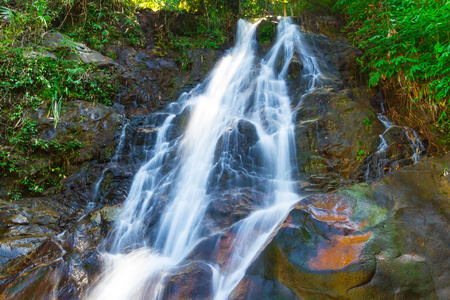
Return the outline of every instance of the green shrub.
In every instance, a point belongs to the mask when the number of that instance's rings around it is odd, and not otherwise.
[[[450,132],[450,35],[449,27],[450,11],[450,1],[446,0],[437,1],[415,0],[386,0],[382,1],[370,0],[340,0],[337,4],[347,12],[349,19],[348,29],[355,44],[365,52],[359,61],[364,69],[370,71],[370,86],[381,84],[386,88],[393,88],[400,92],[395,97],[390,99],[394,112],[402,116],[399,121],[408,121],[414,125],[434,125],[444,132]],[[410,113],[414,117],[407,117]],[[405,108],[402,113],[401,107]]]

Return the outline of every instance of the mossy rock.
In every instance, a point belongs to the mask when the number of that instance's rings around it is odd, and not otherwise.
[[[450,251],[448,234],[449,198],[446,192],[450,192],[450,181],[448,173],[444,172],[450,155],[439,159],[433,158],[425,159],[418,164],[388,174],[386,179],[371,185],[363,183],[331,193],[314,195],[302,199],[290,213],[275,236],[247,271],[246,278],[252,278],[248,282],[252,289],[252,293],[256,298],[272,292],[267,288],[267,282],[278,282],[294,293],[296,298],[371,299],[447,299],[450,278],[447,272],[450,264]]]

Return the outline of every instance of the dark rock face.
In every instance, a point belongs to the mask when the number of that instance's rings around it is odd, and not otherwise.
[[[296,77],[302,68],[296,64],[297,56],[293,60],[289,75],[288,85],[295,104],[297,161],[300,177],[322,176],[328,177],[331,182],[338,178],[342,179],[344,185],[357,180],[376,179],[386,172],[415,162],[412,158],[415,146],[410,143],[416,138],[411,129],[396,126],[392,127],[386,132],[382,122],[378,119],[377,114],[381,109],[380,94],[365,87],[366,83],[361,80],[356,60],[360,53],[349,45],[343,38],[335,37],[332,41],[324,35],[310,34],[305,37],[310,43],[322,73],[318,87],[311,93],[305,93],[306,89]],[[383,135],[389,146],[388,154],[383,157],[377,156],[378,148],[381,142],[379,135]],[[327,24],[333,28],[339,24]],[[312,177],[306,181],[312,183]],[[416,149],[419,153],[424,149]],[[338,183],[332,186],[339,187]]]
[[[299,169],[307,174],[316,174],[333,173],[345,179],[355,179],[358,175],[358,171],[365,157],[369,154],[376,151],[379,141],[378,133],[383,131],[383,127],[374,114],[367,110],[368,104],[363,105],[366,98],[357,96],[356,92],[346,91],[335,91],[323,88],[303,97],[297,111],[296,120],[296,130],[297,161]]]
[[[180,270],[179,274],[171,277],[165,288],[163,299],[212,299],[212,272],[211,267],[204,263],[200,262],[194,262],[184,268],[184,270]]]
[[[336,193],[306,197],[293,209],[272,241],[248,270],[246,279],[252,287],[252,295],[261,296],[266,293],[265,282],[280,283],[287,287],[299,298],[374,299],[389,299],[393,298],[408,299],[426,297],[432,299],[445,298],[449,295],[448,284],[450,277],[442,272],[449,268],[449,246],[448,229],[449,199],[447,193],[450,188],[448,175],[443,176],[444,162],[450,158],[448,154],[444,159],[426,159],[423,163],[388,174],[384,180],[373,185],[360,184]],[[245,288],[238,287],[236,292]]]
[[[206,212],[206,217],[211,225],[213,232],[221,231],[229,227],[240,220],[248,216],[250,213],[263,205],[265,196],[263,193],[255,191],[250,188],[242,188],[240,189],[234,189],[221,192],[217,192],[211,196],[212,200],[209,205]]]
[[[120,110],[109,107],[102,104],[83,101],[71,101],[65,105],[63,112],[56,128],[53,125],[53,120],[47,117],[48,111],[47,107],[38,108],[32,116],[32,120],[36,122],[40,137],[49,140],[54,140],[60,143],[65,143],[71,141],[75,138],[83,144],[83,150],[73,163],[79,163],[90,160],[96,159],[105,162],[111,159],[118,141],[116,134],[118,130],[125,122]]]
[[[11,222],[2,224],[2,234],[0,238],[0,295],[6,299],[45,299],[51,295],[61,299],[79,299],[79,294],[95,276],[100,270],[99,254],[97,248],[105,237],[109,227],[118,215],[121,206],[105,206],[99,210],[95,210],[87,214],[82,210],[75,212],[62,203],[46,198],[39,199],[24,199],[19,203],[13,206],[5,202],[0,202],[0,216],[9,218]],[[28,219],[27,223],[14,224],[24,216]]]
[[[123,87],[119,94],[119,103],[125,106],[125,111],[129,114],[144,114],[155,110],[172,101],[176,100],[182,93],[191,89],[199,83],[213,67],[215,63],[220,56],[221,52],[208,49],[196,49],[187,51],[186,57],[182,59],[178,58],[177,53],[167,52],[157,52],[165,50],[147,49],[136,49],[128,47],[122,47],[110,46],[107,51],[112,55],[117,57],[117,62],[121,69],[119,80]]]
[[[353,61],[359,54],[342,39],[331,42],[325,35],[307,34],[306,38],[310,43],[322,73],[318,87],[311,93],[306,93],[308,86],[303,86],[300,74],[302,73],[302,65],[298,63],[299,55],[295,55],[289,70],[288,86],[295,106],[297,162],[301,177],[322,176],[328,177],[332,182],[338,177],[347,183],[357,179],[364,160],[369,154],[376,151],[379,143],[379,135],[383,132],[384,128],[376,116],[376,108],[371,106],[372,93],[356,81],[349,80],[353,77],[352,73],[360,71]],[[306,179],[311,183],[311,179]]]

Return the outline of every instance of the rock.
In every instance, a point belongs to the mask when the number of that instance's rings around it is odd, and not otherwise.
[[[47,227],[43,226],[32,225],[30,226],[11,226],[4,232],[3,237],[22,236],[36,236],[44,235],[55,234],[55,230],[52,230]]]
[[[213,182],[213,186],[218,185],[224,188],[235,187],[242,187],[253,186],[255,187],[260,183],[255,181],[256,179],[248,174],[253,172],[262,175],[267,173],[267,168],[263,168],[264,164],[262,150],[258,144],[259,138],[256,127],[250,121],[240,120],[229,126],[227,131],[220,137],[216,145],[214,156],[214,162],[215,166],[212,172],[211,179]],[[252,170],[248,173],[246,170]]]
[[[49,58],[55,60],[57,59],[57,57],[54,53],[47,51],[31,51],[26,53],[23,55],[27,58],[41,58],[39,57],[45,58]]]
[[[184,270],[179,270],[178,275],[172,276],[165,287],[163,299],[211,299],[213,291],[212,282],[212,271],[210,266],[202,262],[195,262],[184,267]]]
[[[393,171],[408,165],[415,164],[419,156],[424,150],[424,148],[419,140],[417,142],[417,135],[413,130],[407,127],[397,126],[391,126],[379,137],[383,139],[384,147],[373,153],[364,160],[364,163],[360,170],[360,177],[365,180],[375,180],[380,179],[382,175],[388,172]]]
[[[7,237],[0,237],[0,268],[3,269],[11,263],[16,259],[24,257],[35,250],[42,245],[47,238],[44,234],[43,236],[37,236],[23,237],[19,236]]]
[[[238,285],[232,292],[229,297],[230,300],[262,299],[272,299],[295,300],[300,300],[297,296],[283,284],[275,280],[265,280],[259,277],[255,276],[250,276],[246,275],[241,281]]]
[[[443,174],[445,162],[450,159],[450,155],[440,159],[425,159],[420,163],[388,174],[385,179],[373,185],[361,184],[329,194],[310,196],[302,200],[291,212],[276,235],[248,270],[245,279],[235,293],[252,287],[252,296],[257,298],[274,291],[265,289],[263,282],[280,283],[290,290],[299,298],[376,299],[417,299],[421,298],[440,299],[447,299],[450,276],[445,271],[450,267],[450,241],[448,235],[449,198],[450,182]]]
[[[30,220],[29,222],[28,216],[27,216],[22,212],[8,219],[8,223],[13,224],[25,225],[29,224]]]
[[[60,259],[63,255],[59,246],[50,240],[46,240],[32,253],[28,255],[27,259],[19,263],[11,269],[6,268],[0,275],[0,294],[7,297],[7,299],[43,299],[52,294],[55,295],[55,292],[60,295],[64,294],[63,289],[54,292],[54,287],[58,286],[62,283],[63,287],[67,277],[68,269],[66,268],[65,273],[61,272],[61,267],[62,263]],[[66,297],[65,299],[70,299]]]
[[[359,175],[359,169],[363,164],[364,159],[371,153],[376,152],[379,142],[379,136],[384,130],[381,122],[377,119],[375,114],[365,108],[370,107],[369,100],[370,98],[364,90],[348,90],[338,91],[328,88],[321,88],[312,93],[301,97],[296,113],[296,131],[297,161],[299,170],[309,175],[314,174],[334,173],[335,175],[344,179],[355,180]]]
[[[288,70],[288,76],[291,76],[296,79],[298,78],[303,70],[303,64],[298,54],[294,54],[294,56],[289,65]]]
[[[227,228],[248,216],[252,212],[264,205],[265,196],[263,193],[253,190],[250,188],[243,188],[239,189],[233,189],[222,192],[217,192],[209,197],[212,199],[206,211],[206,217],[211,225],[212,230],[217,232]]]
[[[192,49],[187,52],[187,65],[181,65],[182,68],[186,69],[190,72],[189,79],[194,82],[199,82],[204,79],[208,72],[214,68],[215,63],[220,57],[220,53],[216,51],[209,49]]]
[[[45,225],[56,224],[60,218],[60,214],[52,210],[43,210],[45,211],[40,211],[33,215],[33,223],[35,223],[41,225]]]
[[[65,58],[69,60],[72,60],[84,63],[95,63],[101,66],[117,65],[111,58],[104,56],[100,53],[89,48],[86,45],[72,41],[71,39],[64,35],[60,33],[54,32],[48,32],[44,34],[42,42],[44,46],[48,49],[53,52],[59,52],[63,50],[69,51],[69,54]]]
[[[120,214],[121,208],[121,204],[110,206],[105,206],[91,215],[90,220],[95,223],[100,224],[103,222],[111,222],[116,220]]]
[[[32,121],[36,122],[39,136],[44,139],[50,140],[54,140],[60,143],[72,142],[75,139],[82,143],[82,148],[79,156],[71,163],[78,163],[95,159],[103,161],[107,161],[112,158],[117,142],[116,135],[118,132],[118,128],[124,124],[124,119],[120,112],[114,108],[106,106],[102,104],[78,100],[69,102],[63,106],[61,117],[56,128],[53,125],[54,120],[48,116],[48,108],[43,106],[39,107],[31,117]]]
[[[356,180],[346,180],[331,172],[323,174],[313,174],[308,177],[306,182],[299,182],[298,188],[298,192],[301,194],[313,193],[324,192],[330,192],[338,189],[344,186],[349,186],[356,183]]]

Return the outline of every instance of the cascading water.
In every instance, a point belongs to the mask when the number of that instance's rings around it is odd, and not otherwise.
[[[293,115],[285,81],[290,63],[297,52],[303,64],[303,78],[310,93],[320,81],[321,73],[312,53],[304,43],[299,27],[282,18],[279,23],[276,43],[265,59],[259,62],[256,57],[255,25],[239,20],[236,46],[219,62],[206,81],[189,93],[184,95],[164,112],[165,120],[158,130],[157,140],[147,163],[140,168],[133,181],[130,192],[105,248],[104,257],[105,269],[96,286],[85,297],[89,299],[161,299],[168,280],[202,241],[213,235],[219,238],[225,233],[211,229],[206,221],[206,211],[213,200],[211,195],[219,195],[230,189],[248,189],[263,196],[256,209],[245,218],[226,229],[233,237],[227,250],[229,254],[227,259],[204,261],[211,269],[212,294],[215,299],[226,299],[242,278],[251,262],[289,211],[290,207],[302,198],[294,192],[292,177],[295,153]],[[184,124],[185,117],[187,121],[183,135],[174,134],[176,124]]]
[[[98,195],[99,189],[101,184],[104,179],[105,173],[112,168],[116,167],[124,147],[124,143],[126,135],[126,131],[129,125],[130,125],[129,120],[126,120],[126,123],[123,125],[117,146],[114,154],[111,160],[101,173],[100,177],[94,185],[92,192],[91,199],[92,201],[88,203],[84,213],[78,220],[79,222],[86,217],[94,209]]]
[[[386,137],[390,130],[396,129],[400,129],[403,135],[402,139],[408,140],[412,162],[414,165],[419,161],[420,155],[425,149],[416,131],[406,126],[398,126],[389,121],[385,114],[384,106],[382,104],[382,112],[377,115],[378,118],[385,128],[385,131],[379,135],[381,141],[376,152],[370,155],[367,159],[366,166],[365,164],[364,179],[367,181],[380,179],[379,178],[388,171],[398,168],[399,163],[388,158],[387,154],[390,148],[389,144]]]
[[[92,194],[92,200],[96,200],[101,182],[103,181],[105,173],[110,169],[116,166],[123,149],[126,135],[126,130],[130,124],[128,119],[124,125],[123,125],[119,139],[119,143],[118,143],[113,157],[108,165],[103,171],[98,181],[95,183],[94,188]]]

